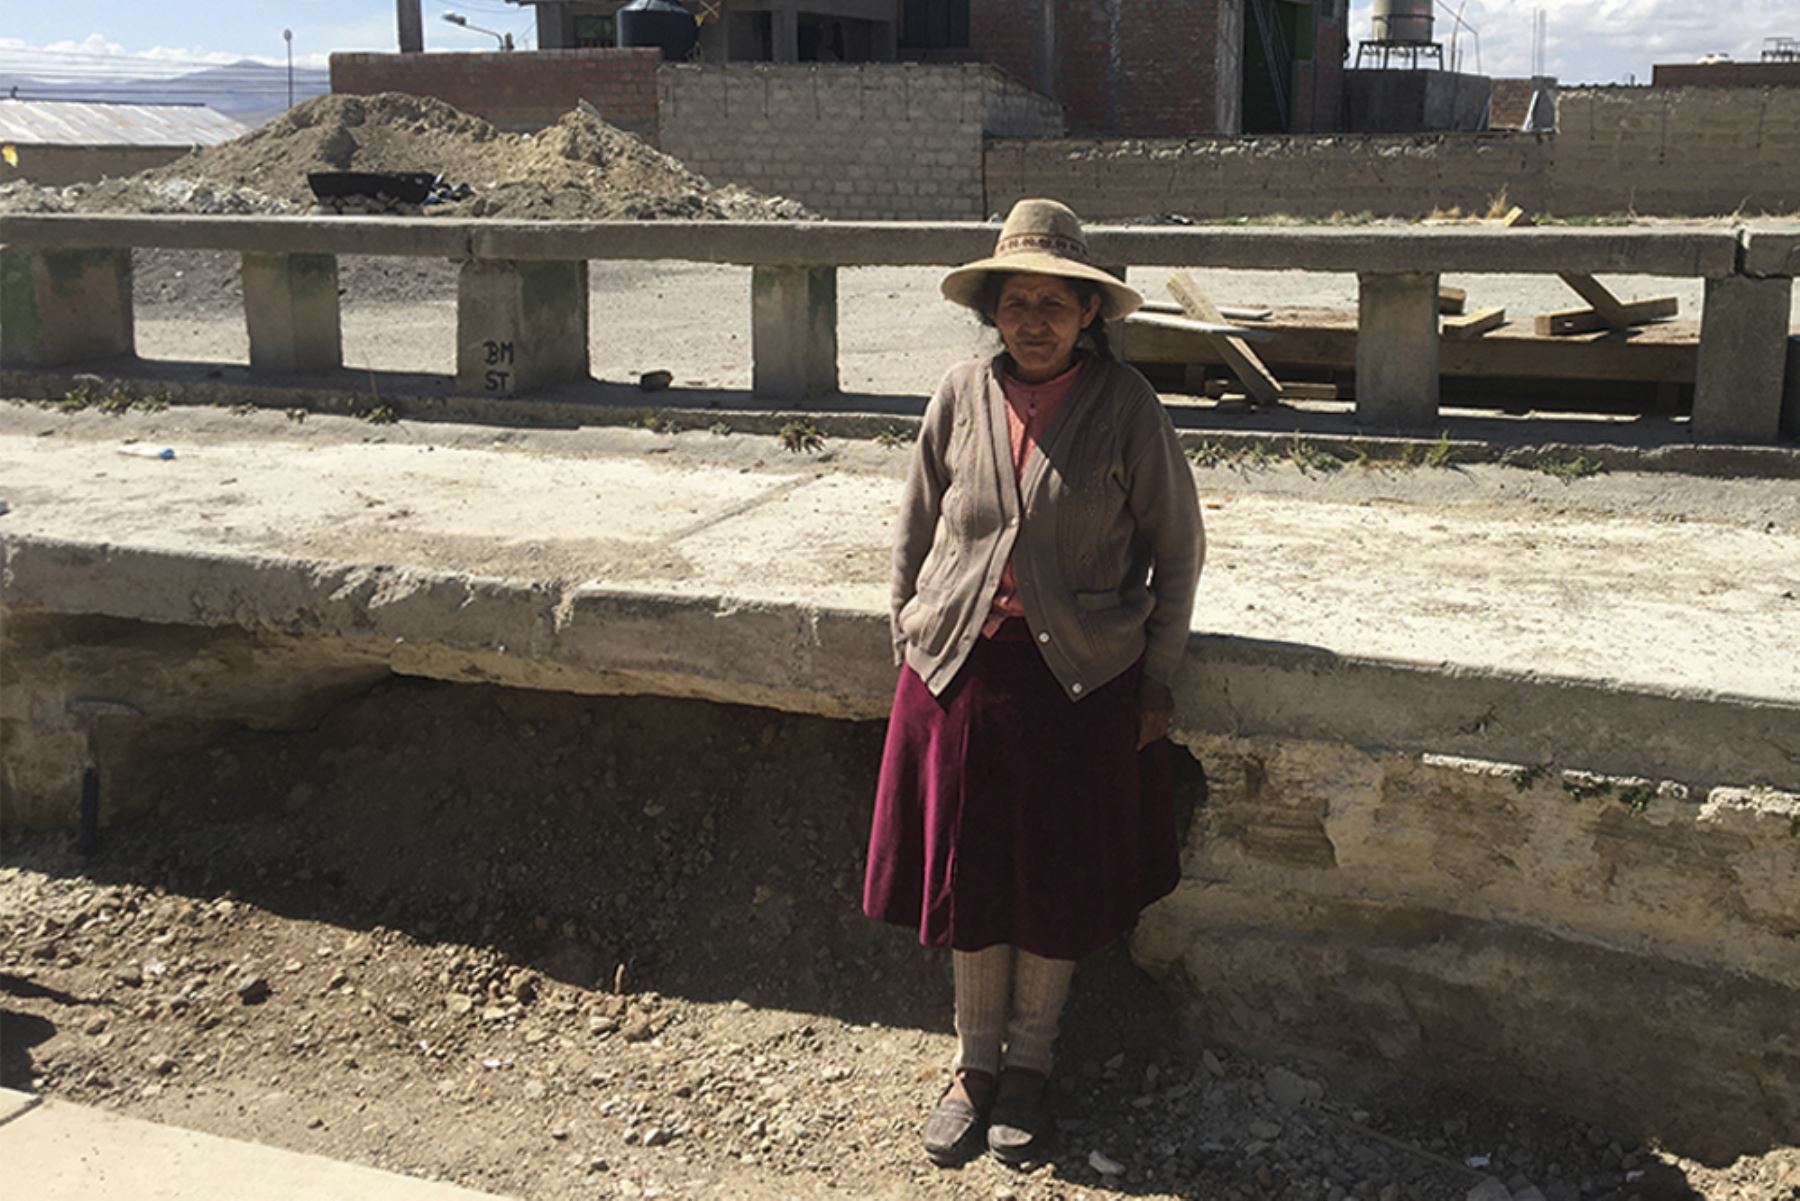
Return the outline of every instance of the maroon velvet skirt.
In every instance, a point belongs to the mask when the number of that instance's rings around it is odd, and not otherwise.
[[[1008,621],[993,639],[981,638],[943,695],[934,697],[912,668],[903,668],[890,716],[871,832],[863,905],[868,917],[917,928],[922,945],[971,951],[1003,943],[1049,958],[1079,959],[1131,931],[1142,908],[1173,890],[1180,876],[1167,740],[1138,751],[1137,666],[1075,703],[1043,661],[1023,620]]]

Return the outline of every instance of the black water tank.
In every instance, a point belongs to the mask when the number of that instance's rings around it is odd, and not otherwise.
[[[616,19],[616,45],[621,48],[661,48],[665,61],[683,61],[689,56],[698,38],[698,26],[692,13],[679,0],[633,0],[617,12]]]

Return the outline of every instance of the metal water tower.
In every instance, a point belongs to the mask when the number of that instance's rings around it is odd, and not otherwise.
[[[1434,14],[1432,0],[1373,0],[1373,39],[1379,42],[1428,44],[1433,41]]]
[[[1443,70],[1443,52],[1441,44],[1434,40],[1434,13],[1432,0],[1373,0],[1372,37],[1358,44],[1357,67],[1362,68],[1365,58],[1372,58],[1376,66],[1386,69],[1397,59],[1409,69],[1418,69],[1422,59],[1434,60],[1438,69]]]

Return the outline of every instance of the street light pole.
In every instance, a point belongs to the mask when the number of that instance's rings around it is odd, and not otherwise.
[[[514,49],[510,33],[504,35],[495,31],[472,25],[463,14],[453,12],[447,12],[443,14],[443,19],[447,22],[472,31],[487,34],[496,38],[499,51],[509,51]]]
[[[293,34],[291,29],[283,29],[283,37],[286,44],[287,64],[287,106],[290,110],[294,104],[293,56],[292,49]]]

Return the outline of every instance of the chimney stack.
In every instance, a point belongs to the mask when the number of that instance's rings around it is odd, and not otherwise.
[[[401,53],[422,53],[424,49],[423,40],[422,0],[397,0],[397,16],[399,49]]]

